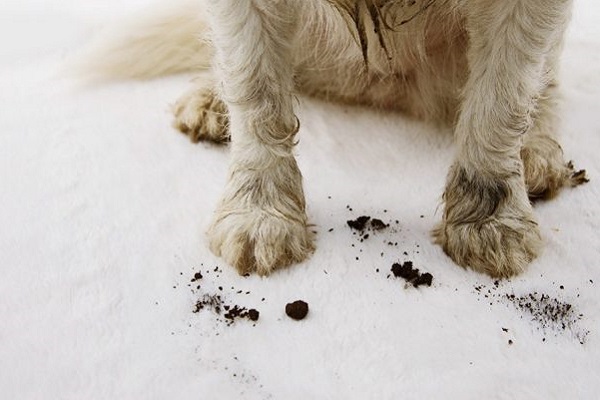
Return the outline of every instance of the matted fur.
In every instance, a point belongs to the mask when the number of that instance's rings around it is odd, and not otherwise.
[[[573,186],[586,181],[585,173],[565,161],[556,137],[557,68],[563,36],[570,16],[572,0],[221,0],[198,2],[197,14],[190,11],[196,7],[188,2],[180,17],[192,20],[188,42],[178,34],[172,49],[186,49],[194,45],[196,35],[211,43],[199,53],[196,66],[213,60],[207,77],[175,105],[175,125],[195,140],[222,141],[231,137],[232,158],[227,186],[208,233],[212,250],[243,273],[252,272],[267,274],[276,268],[306,259],[313,250],[313,235],[307,222],[301,175],[292,153],[299,124],[294,113],[294,95],[298,92],[337,101],[403,111],[417,117],[453,124],[458,152],[445,186],[443,219],[434,232],[436,240],[457,264],[503,278],[521,272],[539,253],[542,241],[529,197],[554,197],[563,186]],[[171,60],[166,52],[164,63],[153,53],[152,61],[159,72],[176,72],[171,62],[181,57],[176,51]],[[154,37],[163,28],[167,37],[168,26],[156,20],[146,22]],[[154,67],[141,61],[146,68],[136,67],[143,72]]]

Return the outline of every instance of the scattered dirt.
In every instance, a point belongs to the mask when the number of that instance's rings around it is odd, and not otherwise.
[[[373,253],[372,248],[374,245],[372,238],[378,238],[386,246],[376,253],[382,258],[391,251],[396,253],[398,247],[406,245],[407,238],[402,233],[402,228],[398,220],[394,220],[390,219],[387,223],[383,220],[369,215],[362,215],[354,219],[345,221],[351,230],[353,235],[357,237],[358,243],[351,243],[351,247],[355,249],[360,253]],[[413,261],[404,261],[401,263],[394,263],[392,266],[392,272],[395,277],[401,277],[411,284],[415,287],[432,285],[433,277],[431,273],[422,273],[417,269],[413,269]],[[417,248],[411,253],[414,255],[419,255],[419,244],[412,244]],[[371,241],[370,250],[362,246],[367,240]],[[354,260],[359,261],[363,258],[358,253]],[[351,212],[354,210],[349,205],[345,207]],[[409,255],[408,251],[403,251],[404,257]],[[387,214],[388,210],[383,210],[383,214]],[[376,267],[375,271],[379,273],[379,268]],[[397,254],[392,256],[397,260]],[[390,278],[391,274],[386,277]],[[424,218],[423,214],[420,218]]]
[[[433,277],[430,273],[420,273],[418,269],[413,268],[413,264],[412,261],[406,261],[402,264],[396,263],[393,264],[391,270],[395,277],[401,277],[411,284],[415,287],[423,285],[431,286]]]
[[[230,326],[238,319],[248,319],[252,321],[258,321],[260,312],[255,309],[250,309],[237,305],[233,305],[233,306],[226,304],[221,295],[215,294],[217,295],[204,294],[196,303],[193,312],[197,313],[205,309],[211,310],[218,315],[222,315],[227,325]]]
[[[247,310],[246,308],[238,306],[239,305],[235,305],[227,310],[227,308],[224,308],[228,311],[223,316],[228,320],[234,320],[237,318],[246,318],[252,321],[257,321],[259,317],[259,312],[255,309],[251,309]]]
[[[194,308],[193,313],[197,313],[207,308],[213,311],[218,314],[220,314],[223,307],[223,301],[220,295],[211,295],[205,294],[202,298],[197,301]]]
[[[217,286],[214,290],[219,293],[211,293],[202,289],[200,285],[191,285],[204,278],[203,273],[199,271],[194,273],[187,287],[191,287],[192,293],[201,295],[194,306],[193,313],[198,313],[204,310],[208,310],[216,314],[221,322],[225,322],[228,327],[240,319],[246,319],[255,322],[259,319],[260,314],[258,310],[251,308],[251,309],[235,304],[230,304],[224,296],[230,291],[222,286]],[[218,266],[213,269],[204,269],[205,276],[213,275],[215,278],[219,278],[222,271]],[[231,286],[231,293],[239,295],[245,292],[241,290],[235,291],[235,287]],[[245,294],[249,295],[251,291],[246,291]],[[213,283],[218,282],[213,279]]]
[[[291,318],[295,320],[301,320],[305,318],[309,310],[308,304],[302,300],[298,300],[293,302],[286,305],[285,310],[286,314]]]
[[[575,325],[578,321],[582,319],[583,314],[576,312],[572,304],[560,300],[543,293],[533,292],[521,296],[517,296],[513,294],[504,294],[506,300],[514,305],[517,309],[530,316],[532,321],[538,325],[543,331],[564,332],[571,331],[578,340],[583,344],[589,332],[577,329]]]
[[[534,327],[544,335],[542,341],[546,341],[546,335],[552,334],[556,335],[571,335],[583,345],[590,331],[580,326],[579,322],[583,319],[584,315],[579,312],[573,304],[559,299],[548,294],[535,291],[519,295],[512,293],[506,293],[503,289],[503,284],[499,281],[495,281],[492,285],[488,286],[483,284],[474,286],[475,293],[484,298],[487,303],[491,306],[496,303],[504,304],[508,306],[513,306],[522,314],[522,318],[526,318],[530,319]],[[565,290],[564,285],[558,285],[558,288],[561,292]],[[502,331],[508,332],[508,328],[502,328]]]

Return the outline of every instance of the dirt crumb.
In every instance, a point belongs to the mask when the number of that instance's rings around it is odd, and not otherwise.
[[[417,287],[423,285],[431,286],[433,278],[432,274],[428,273],[424,273],[417,277],[413,283],[414,286]]]
[[[372,218],[370,225],[372,229],[377,231],[380,230],[387,228],[389,225],[384,223],[382,220],[375,218],[373,220]]]
[[[391,270],[395,277],[400,277],[411,283],[415,287],[423,285],[431,286],[433,278],[432,274],[428,273],[420,273],[419,269],[413,268],[413,261],[406,261],[403,263],[393,263]]]
[[[411,281],[415,279],[420,275],[418,269],[413,269],[413,265],[412,261],[407,261],[402,264],[396,263],[393,264],[391,270],[395,277],[401,277],[408,281]]]
[[[291,318],[295,320],[301,320],[305,318],[308,313],[309,309],[308,304],[304,301],[298,300],[293,302],[286,305],[285,310],[286,314]]]
[[[369,216],[361,216],[353,220],[348,220],[347,223],[350,228],[360,231],[362,231],[365,229],[367,222],[372,218]]]
[[[191,280],[191,282],[195,282],[203,278],[203,276],[201,272],[196,272]]]

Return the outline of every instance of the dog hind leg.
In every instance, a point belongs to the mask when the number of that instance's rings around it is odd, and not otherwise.
[[[524,175],[528,193],[531,199],[549,199],[555,197],[563,187],[576,186],[588,181],[584,170],[576,171],[572,163],[565,161],[563,151],[557,140],[556,129],[558,125],[556,114],[558,91],[557,84],[553,79],[543,91],[533,115],[533,126],[525,136],[521,156],[524,167]]]
[[[215,86],[214,80],[203,76],[198,79],[194,87],[178,99],[172,108],[174,116],[173,126],[181,132],[187,135],[194,144],[200,141],[208,141],[221,144],[230,140],[229,127],[229,119],[227,107],[218,95]]]

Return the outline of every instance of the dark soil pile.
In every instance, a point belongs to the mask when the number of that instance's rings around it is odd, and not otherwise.
[[[301,320],[305,318],[309,310],[307,303],[301,300],[298,300],[293,302],[286,305],[285,310],[286,314],[291,318],[295,320]]]
[[[393,264],[391,270],[395,277],[400,277],[404,279],[415,287],[423,285],[431,286],[433,277],[430,273],[420,273],[419,269],[414,269],[412,261],[406,261],[402,264],[396,263]]]

